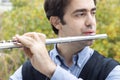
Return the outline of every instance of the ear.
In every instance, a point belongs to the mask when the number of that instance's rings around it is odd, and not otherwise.
[[[61,27],[61,23],[59,17],[55,16],[51,16],[50,18],[50,22],[56,29],[60,29]]]

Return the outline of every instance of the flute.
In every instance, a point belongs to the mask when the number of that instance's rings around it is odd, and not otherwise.
[[[107,34],[96,34],[98,35],[84,36],[79,36],[69,37],[65,37],[50,39],[46,39],[46,45],[54,44],[58,44],[57,43],[59,44],[64,43],[74,42],[86,40],[90,40],[101,39],[107,38]],[[15,43],[11,41],[7,42],[3,41],[4,42],[0,42],[0,50],[5,49],[18,48],[20,48],[22,46],[18,46],[14,44]]]

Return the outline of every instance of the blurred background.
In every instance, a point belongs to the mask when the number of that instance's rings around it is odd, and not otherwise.
[[[0,41],[6,40],[10,40],[15,34],[19,34],[21,35],[26,32],[33,32],[31,31],[41,32],[46,34],[47,38],[52,38],[56,37],[56,36],[51,29],[51,27],[47,19],[46,18],[43,8],[43,1],[45,0],[0,0]],[[104,33],[108,34],[108,38],[106,39],[100,40],[96,40],[95,43],[91,47],[100,52],[101,52],[102,55],[113,58],[119,62],[120,62],[120,21],[120,0],[97,0],[97,12],[96,16],[97,20],[97,33],[100,34],[104,34]],[[5,50],[0,50],[0,80],[8,80],[10,75],[14,73],[14,72],[27,58],[24,54],[21,49],[9,49]],[[47,47],[49,51],[53,46],[54,45],[52,45],[48,46]]]

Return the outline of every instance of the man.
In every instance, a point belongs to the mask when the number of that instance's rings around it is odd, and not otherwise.
[[[15,45],[24,46],[24,50],[26,55],[28,56],[29,60],[22,65],[10,78],[10,80],[83,80],[120,80],[120,66],[117,62],[112,59],[108,58],[106,58],[98,53],[98,52],[90,48],[89,46],[92,45],[94,40],[90,40],[82,41],[67,43],[59,44],[55,44],[54,49],[50,50],[48,54],[48,52],[46,48],[45,41],[46,38],[44,34],[40,33],[33,32],[29,32],[21,36],[17,35],[15,36],[14,40],[18,42],[20,42]],[[78,36],[82,36],[95,35],[96,33],[96,20],[95,16],[96,10],[96,0],[45,0],[45,4],[44,5],[46,14],[51,24],[54,31],[58,36],[59,37]]]

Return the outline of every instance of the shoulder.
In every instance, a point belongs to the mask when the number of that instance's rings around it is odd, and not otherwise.
[[[94,62],[95,62],[96,70],[100,70],[98,71],[102,74],[98,75],[102,77],[103,75],[104,77],[103,76],[104,80],[112,71],[115,72],[113,71],[117,72],[116,69],[116,68],[120,68],[119,64],[119,62],[118,62],[112,58],[109,58],[102,55],[98,52],[96,51],[94,51],[93,56],[90,58],[93,58]],[[117,67],[118,65],[119,67]]]
[[[100,62],[98,64],[100,64],[101,63],[102,67],[106,68],[106,67],[108,68],[108,67],[114,68],[115,66],[119,65],[119,62],[118,62],[112,58],[108,58],[108,57],[106,57],[100,54],[99,52],[96,51],[95,50],[91,58],[94,58],[95,60],[98,60],[96,62]],[[107,66],[109,66],[107,67]]]
[[[43,80],[47,77],[46,76],[39,72],[34,68],[29,60],[27,60],[23,65],[22,70],[22,74],[23,80],[34,80],[38,79]]]
[[[22,66],[22,75],[32,75],[32,74],[30,74],[30,73],[33,73],[33,72],[39,72],[32,65],[30,61],[30,60],[28,60],[23,64],[23,66]],[[27,74],[26,73],[27,73]],[[29,74],[28,74],[29,73]]]
[[[33,68],[31,63],[28,59],[23,65],[22,70],[25,70],[32,69]],[[26,69],[26,68],[27,68],[28,69]]]
[[[116,80],[114,79],[120,80],[120,65],[117,65],[109,74],[106,79],[107,80]]]

